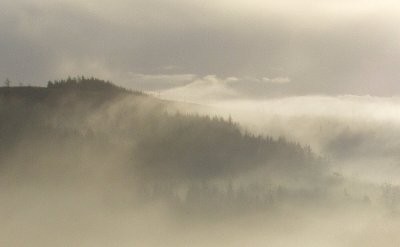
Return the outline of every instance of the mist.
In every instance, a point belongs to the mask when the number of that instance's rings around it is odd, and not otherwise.
[[[283,136],[290,140],[304,144],[309,144],[314,151],[330,159],[334,169],[340,170],[356,176],[368,175],[372,180],[377,179],[381,182],[397,183],[399,157],[397,153],[398,147],[398,130],[399,126],[398,111],[399,101],[397,97],[385,98],[381,97],[348,95],[342,96],[315,96],[286,97],[252,101],[246,100],[217,101],[209,104],[218,113],[231,116],[248,128],[256,133],[263,134],[270,134],[276,137]]]
[[[136,246],[263,246],[267,244],[275,246],[396,246],[400,189],[396,181],[397,172],[396,131],[398,120],[393,113],[396,109],[397,99],[346,96],[342,97],[309,97],[279,98],[263,101],[220,101],[210,105],[168,101],[138,92],[131,92],[100,80],[81,78],[51,83],[47,88],[19,87],[1,89],[1,115],[4,120],[1,125],[1,183],[2,213],[1,242],[7,246]],[[324,108],[335,109],[342,114],[327,113]]]
[[[355,1],[317,0],[212,0],[194,1],[172,0],[84,0],[1,0],[0,5],[0,81],[0,136],[0,246],[44,247],[65,246],[179,246],[272,246],[283,247],[306,246],[380,246],[399,246],[400,208],[400,94],[398,62],[400,58],[400,33],[398,28],[400,4],[392,0]]]

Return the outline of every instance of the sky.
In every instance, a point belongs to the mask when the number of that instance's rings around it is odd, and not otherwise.
[[[93,76],[112,81],[117,84],[129,88],[155,92],[170,98],[251,99],[262,99],[274,96],[309,95],[347,95],[398,96],[400,92],[400,30],[398,26],[400,19],[400,3],[390,0],[228,0],[185,1],[181,0],[25,0],[1,0],[0,7],[0,80],[10,79],[14,85],[45,85],[47,81],[77,75]]]

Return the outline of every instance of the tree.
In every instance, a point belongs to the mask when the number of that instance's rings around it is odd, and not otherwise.
[[[48,81],[47,88],[53,88],[55,84],[51,81]]]
[[[6,87],[10,87],[11,83],[11,82],[7,77],[4,83],[4,84]]]

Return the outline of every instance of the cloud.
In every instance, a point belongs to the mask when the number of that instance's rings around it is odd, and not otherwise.
[[[278,84],[284,84],[289,83],[291,82],[290,78],[286,77],[279,77],[273,78],[263,77],[262,80],[269,83]]]
[[[282,95],[284,90],[286,89],[291,80],[287,77],[278,77],[270,79],[265,77],[261,78],[249,77],[238,77],[232,76],[224,78],[221,78],[215,75],[209,75],[202,77],[193,74],[185,75],[181,75],[147,75],[146,77],[152,78],[156,78],[160,77],[164,79],[175,78],[182,78],[182,80],[176,79],[177,82],[181,81],[183,85],[179,86],[179,83],[173,84],[163,84],[166,85],[170,85],[171,87],[164,90],[160,90],[162,97],[170,99],[181,100],[204,103],[211,100],[215,101],[231,99],[257,99],[274,96]],[[140,79],[147,81],[144,77]]]
[[[188,75],[193,74],[200,78],[213,74],[220,78],[226,78],[234,75],[239,78],[262,78],[267,75],[271,84],[281,84],[280,94],[292,95],[317,94],[353,94],[396,95],[400,93],[399,73],[397,66],[400,55],[400,32],[395,24],[399,21],[400,5],[392,1],[372,1],[362,6],[355,1],[340,2],[331,0],[318,2],[307,0],[261,1],[257,0],[245,1],[208,0],[199,2],[176,0],[117,0],[112,3],[102,0],[97,1],[63,0],[57,2],[32,0],[5,0],[0,3],[3,12],[0,16],[0,53],[0,77],[39,85],[50,79],[62,77],[66,74],[74,75],[81,74],[92,75],[106,78],[131,88],[146,88],[140,80],[132,80],[132,74],[153,75],[175,74]],[[163,90],[173,86],[171,80],[152,79],[144,78],[152,90]],[[247,93],[263,89],[265,93],[255,92],[256,96],[269,93],[269,86],[254,86],[253,80],[247,80],[250,85],[246,87]],[[180,86],[186,83],[177,78],[176,85]],[[287,83],[289,79],[296,83]]]
[[[154,91],[165,90],[170,88],[179,87],[187,84],[193,81],[197,76],[193,74],[140,74],[132,73],[130,79],[135,86],[135,88],[147,91]]]
[[[182,87],[178,87],[163,91],[161,94],[161,97],[169,99],[181,100],[185,101],[198,102],[203,102],[211,100],[232,98],[238,96],[238,92],[235,91],[229,84],[232,82],[236,82],[238,79],[234,77],[230,77],[223,79],[219,78],[214,75],[209,75],[202,78],[197,78],[192,82]]]

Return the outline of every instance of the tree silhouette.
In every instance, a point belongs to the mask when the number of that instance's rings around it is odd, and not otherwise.
[[[11,82],[7,77],[4,83],[4,84],[6,87],[10,87],[11,83]]]

